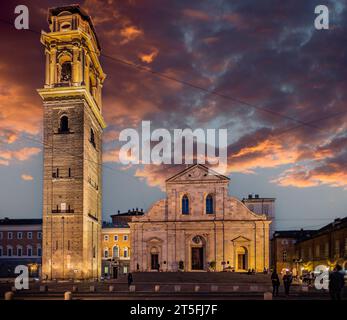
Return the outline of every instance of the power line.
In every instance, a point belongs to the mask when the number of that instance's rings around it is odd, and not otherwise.
[[[313,125],[297,119],[272,110],[267,108],[261,107],[231,96],[219,92],[214,90],[210,90],[196,84],[183,80],[177,78],[169,75],[146,67],[135,63],[124,60],[124,59],[109,55],[101,52],[100,55],[105,58],[139,70],[168,80],[173,81],[200,91],[232,101],[255,109],[264,112],[271,114],[275,116],[281,117],[294,122],[319,130],[321,130],[320,128]],[[30,29],[23,29],[33,33],[41,35],[39,31],[29,28]],[[58,38],[48,34],[45,32],[45,36],[55,40]],[[11,22],[1,19],[0,21],[9,25],[14,26]],[[100,54],[95,51],[88,49],[89,51],[95,53],[96,55]]]
[[[347,112],[347,111],[342,112],[325,117],[315,120],[307,122],[301,121],[293,118],[273,111],[265,108],[260,107],[230,96],[220,93],[216,91],[207,89],[190,82],[185,81],[154,70],[149,69],[141,65],[126,61],[123,59],[101,53],[100,55],[106,58],[117,62],[137,69],[141,71],[148,72],[154,75],[173,81],[178,82],[182,84],[205,92],[211,94],[242,104],[267,112],[274,114],[299,123],[299,125],[287,129],[275,135],[277,137],[288,132],[296,129],[302,126],[308,126],[315,129],[322,130],[321,128],[313,125],[313,124],[329,118],[337,116]],[[119,175],[119,170],[115,170],[111,167],[108,166],[103,163],[99,164],[96,165],[101,165],[113,171],[116,171]],[[33,33],[41,35],[41,33],[36,30],[30,28],[25,30]],[[0,21],[9,25],[13,26],[12,23],[1,18]],[[55,39],[57,38],[45,33],[45,36]],[[129,175],[125,172],[122,173],[137,180],[133,175]],[[32,139],[30,140],[37,142],[44,144],[43,142]],[[95,161],[85,158],[86,161],[91,161],[95,163]],[[242,145],[240,144],[232,147],[234,148]],[[90,51],[93,52],[97,54],[98,53],[94,51]]]

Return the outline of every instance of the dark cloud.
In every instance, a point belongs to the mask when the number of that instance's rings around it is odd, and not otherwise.
[[[105,54],[126,60],[210,90],[219,92],[237,99],[227,99],[126,66],[106,58],[101,58],[107,77],[104,88],[104,115],[109,126],[105,134],[106,161],[116,161],[112,141],[123,128],[139,126],[141,120],[151,120],[154,127],[174,128],[215,127],[226,123],[232,138],[229,148],[229,171],[252,172],[258,168],[270,168],[286,165],[294,166],[275,181],[282,185],[303,185],[302,179],[312,181],[309,185],[327,184],[339,186],[344,178],[342,166],[338,165],[343,157],[338,146],[344,143],[347,115],[344,111],[346,106],[347,45],[345,39],[347,29],[345,1],[326,1],[331,13],[331,30],[318,31],[314,29],[314,8],[320,1],[281,1],[275,0],[253,1],[199,1],[188,3],[184,1],[140,1],[113,1],[87,0],[79,3],[92,17]],[[1,23],[2,44],[0,51],[0,82],[0,137],[6,144],[20,141],[12,135],[26,134],[39,135],[42,115],[40,100],[34,90],[43,85],[44,67],[43,51],[37,34],[16,30],[10,26]],[[8,1],[1,5],[3,18],[12,20],[15,4],[27,4],[30,10],[30,24],[35,30],[47,29],[45,18],[47,8],[68,3],[68,1],[46,1],[24,2]],[[160,180],[160,175],[169,172],[166,167],[139,168],[136,175],[147,179],[152,186]],[[323,177],[324,169],[331,173],[329,183]],[[300,122],[315,122],[311,126],[300,126]],[[236,101],[242,99],[257,108]],[[309,166],[300,163],[309,161]]]

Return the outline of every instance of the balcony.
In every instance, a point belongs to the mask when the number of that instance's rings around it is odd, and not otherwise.
[[[72,86],[72,83],[69,81],[65,81],[63,82],[55,83],[54,86],[56,88],[64,87],[68,87]]]
[[[65,210],[57,209],[52,209],[52,213],[54,214],[63,213],[61,214],[70,213],[74,213],[74,209],[70,209],[70,208]]]

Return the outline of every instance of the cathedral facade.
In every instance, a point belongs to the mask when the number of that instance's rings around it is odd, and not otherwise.
[[[203,271],[212,270],[221,271],[225,270],[241,272],[250,269],[261,271],[269,267],[269,226],[271,222],[266,215],[258,215],[251,211],[239,200],[228,195],[229,178],[212,171],[202,165],[193,165],[172,177],[166,181],[166,198],[155,202],[149,210],[142,216],[134,217],[130,223],[130,234],[132,254],[131,263],[131,271]]]

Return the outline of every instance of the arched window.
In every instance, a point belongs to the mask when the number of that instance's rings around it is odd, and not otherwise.
[[[91,127],[90,132],[90,143],[95,147],[96,147],[95,140],[95,136],[94,131]]]
[[[60,81],[63,82],[67,82],[71,80],[71,76],[72,72],[71,63],[69,62],[64,62],[61,67],[61,77]]]
[[[61,133],[65,133],[69,132],[69,121],[67,116],[65,115],[60,118],[60,123],[59,132]]]
[[[189,214],[189,199],[187,195],[184,195],[182,198],[182,214]]]
[[[108,248],[105,248],[104,251],[104,258],[108,258]]]
[[[210,193],[206,198],[206,214],[213,214],[214,212],[214,208],[213,197]]]
[[[119,256],[119,250],[118,246],[114,246],[113,249],[113,258],[118,258]]]

